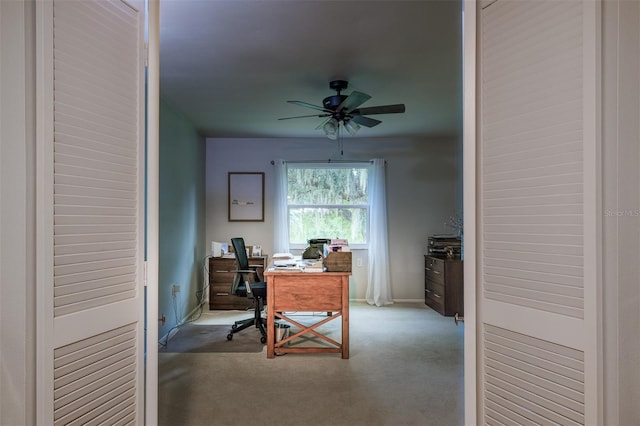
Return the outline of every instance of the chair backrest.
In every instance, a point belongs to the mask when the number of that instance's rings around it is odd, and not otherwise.
[[[239,237],[237,238],[232,238],[231,241],[234,249],[238,270],[249,270],[249,263],[246,251],[246,247],[243,238]]]
[[[248,258],[246,254],[246,248],[243,238],[232,238],[231,240],[235,255],[236,261],[236,270],[248,270],[249,268]],[[236,273],[232,283],[231,293],[239,296],[246,297],[250,296],[250,286],[248,289],[246,284],[247,278],[243,273]]]

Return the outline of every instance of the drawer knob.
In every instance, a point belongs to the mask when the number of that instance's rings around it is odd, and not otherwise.
[[[458,323],[464,323],[464,317],[459,315],[457,312],[456,312],[454,316],[454,320],[457,327]]]

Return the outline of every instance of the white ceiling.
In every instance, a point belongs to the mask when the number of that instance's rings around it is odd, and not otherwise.
[[[277,118],[313,114],[314,110],[286,103],[289,99],[321,105],[324,97],[336,94],[329,87],[329,80],[340,79],[349,80],[349,87],[343,94],[357,90],[373,96],[362,107],[401,103],[407,105],[405,114],[374,115],[383,122],[374,128],[362,127],[356,137],[445,136],[459,134],[461,122],[461,2],[457,0],[378,1],[374,0],[160,0],[160,88],[161,98],[186,115],[203,136],[226,138],[321,137],[323,132],[314,128],[324,120],[316,117],[281,121]]]

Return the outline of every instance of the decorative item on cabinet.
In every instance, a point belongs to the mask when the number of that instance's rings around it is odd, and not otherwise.
[[[221,310],[248,309],[253,306],[254,299],[237,296],[231,293],[231,289],[236,268],[236,263],[235,258],[225,257],[209,257],[209,310]],[[267,254],[260,256],[250,256],[249,261],[250,265],[261,265],[258,269],[258,274],[262,277],[267,264]]]
[[[454,316],[457,312],[460,316],[464,316],[463,279],[463,261],[460,259],[445,258],[425,255],[425,304],[441,314],[445,316]]]

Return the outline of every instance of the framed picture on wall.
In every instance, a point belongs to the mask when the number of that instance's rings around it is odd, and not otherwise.
[[[251,221],[264,222],[264,172],[228,172],[228,220],[231,222],[247,222]]]

